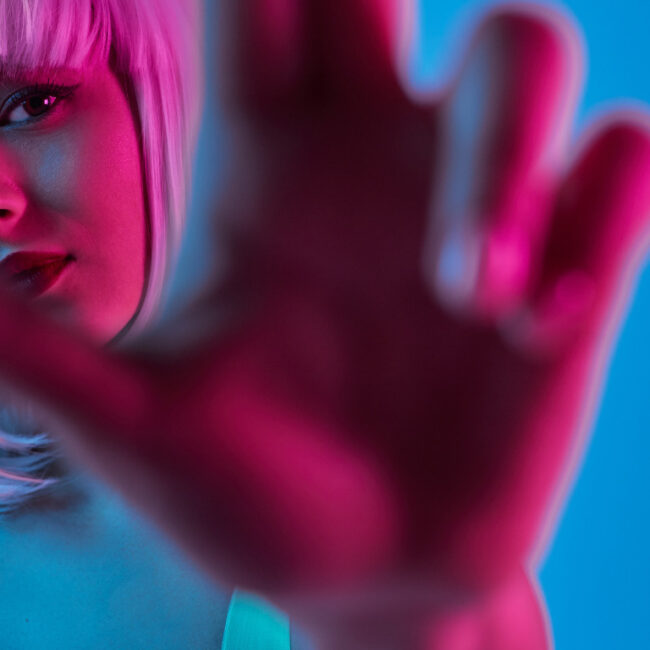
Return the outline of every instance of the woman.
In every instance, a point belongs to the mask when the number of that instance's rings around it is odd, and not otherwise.
[[[303,1],[233,0],[224,3],[229,47],[223,84],[235,145],[225,214],[237,228],[229,293],[221,286],[203,304],[209,316],[227,306],[230,322],[211,322],[205,338],[177,357],[120,353],[90,346],[0,292],[0,372],[7,382],[35,398],[71,448],[168,529],[217,579],[224,576],[271,593],[309,627],[324,649],[548,648],[548,635],[532,572],[582,440],[579,433],[602,370],[602,351],[650,208],[650,145],[645,116],[614,115],[591,132],[566,168],[567,135],[580,66],[576,36],[564,19],[527,6],[497,9],[479,25],[457,74],[439,97],[421,104],[405,91],[394,64],[396,34],[403,34],[405,2],[393,0]]]
[[[163,0],[132,3],[118,0],[56,0],[19,3],[0,1],[0,236],[3,254],[0,271],[5,282],[44,312],[100,345],[121,343],[153,319],[178,249],[185,215],[188,178],[200,107],[199,64],[196,9],[192,3]],[[186,648],[217,648],[226,618],[227,601],[192,572],[111,494],[62,460],[56,445],[30,416],[28,406],[4,408],[0,441],[0,510],[5,516],[0,527],[2,647],[63,647]],[[288,638],[288,627],[278,615],[267,614],[252,600],[239,594],[228,616],[228,630],[223,647],[236,648],[241,623],[273,626]],[[72,616],[76,619],[74,636],[58,622]]]

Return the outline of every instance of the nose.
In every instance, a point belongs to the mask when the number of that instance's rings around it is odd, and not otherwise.
[[[5,147],[0,146],[0,240],[5,242],[10,239],[12,234],[16,235],[15,229],[18,223],[22,219],[27,207],[27,197],[21,186],[18,167],[8,154]]]
[[[26,199],[23,192],[14,184],[1,179],[0,182],[0,224],[4,222],[17,220],[24,214],[26,206]]]

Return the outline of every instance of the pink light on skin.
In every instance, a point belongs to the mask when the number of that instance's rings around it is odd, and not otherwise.
[[[415,103],[401,87],[389,43],[379,26],[394,23],[396,2],[303,2],[291,5],[301,28],[290,69],[272,55],[278,15],[266,17],[262,0],[239,0],[227,4],[230,76],[224,86],[236,155],[221,205],[234,231],[230,279],[205,296],[206,311],[234,315],[185,351],[142,357],[88,346],[11,296],[0,296],[0,371],[6,380],[73,425],[60,430],[63,439],[179,541],[209,573],[271,594],[329,648],[435,649],[435,636],[475,650],[546,647],[549,637],[539,595],[531,581],[535,549],[569,473],[594,385],[603,379],[602,359],[612,316],[629,278],[630,260],[650,213],[650,131],[621,112],[592,130],[567,167],[557,133],[564,133],[578,65],[571,27],[556,15],[513,5],[493,11],[480,22],[455,80],[435,103]],[[439,258],[451,233],[459,233],[457,279],[472,269],[471,284],[455,304],[441,296]],[[462,116],[464,93],[484,98]],[[301,599],[307,590],[321,599],[312,608]],[[341,603],[357,603],[353,613]]]
[[[517,298],[526,290],[531,264],[531,253],[529,249],[529,237],[519,229],[504,227],[496,227],[486,232],[482,248],[482,256],[479,275],[490,278],[490,291],[484,291],[475,297],[480,312],[488,315],[497,312],[502,312],[509,309],[511,305],[517,304]]]
[[[34,301],[41,309],[99,342],[106,342],[116,335],[135,314],[144,288],[146,252],[146,216],[143,198],[140,153],[132,114],[121,87],[107,67],[80,70],[52,69],[40,71],[14,70],[10,76],[0,76],[0,242],[7,251],[33,254],[32,274],[37,272],[40,259],[49,254],[71,261]],[[7,281],[16,287],[29,271],[27,262],[21,266],[22,274],[13,268]]]
[[[523,34],[496,29],[484,34],[477,30],[457,73],[441,98],[441,123],[445,134],[440,140],[441,170],[434,184],[431,229],[424,257],[424,269],[431,282],[433,291],[453,309],[497,320],[520,303],[528,288],[532,264],[544,239],[549,210],[550,192],[563,151],[579,88],[581,53],[566,21],[556,16],[546,16],[541,9],[529,5],[523,11],[533,19],[539,17],[552,23],[556,35],[563,34],[557,48],[548,48],[549,32],[528,35],[538,42],[537,52],[524,59],[513,58],[512,53]],[[526,66],[536,70],[536,86],[520,82]],[[450,247],[456,249],[453,275],[448,274]]]

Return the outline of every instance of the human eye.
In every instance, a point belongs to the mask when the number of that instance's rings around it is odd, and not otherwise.
[[[20,89],[6,99],[0,111],[0,126],[26,124],[41,119],[50,112],[63,100],[71,95],[76,87],[46,84],[48,85],[36,85]]]

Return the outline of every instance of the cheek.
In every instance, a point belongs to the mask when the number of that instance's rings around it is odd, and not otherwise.
[[[128,322],[137,308],[144,287],[146,255],[146,217],[143,198],[140,156],[130,114],[119,114],[112,119],[100,120],[85,119],[76,121],[73,128],[63,129],[57,134],[31,146],[26,167],[29,171],[28,185],[34,230],[53,238],[51,244],[62,247],[76,256],[77,262],[68,282],[75,322],[99,340],[109,340]]]
[[[86,133],[81,128],[77,175],[79,180],[75,195],[77,205],[71,218],[83,218],[83,229],[80,223],[80,271],[82,250],[87,256],[88,288],[95,300],[93,307],[96,317],[111,325],[114,335],[126,324],[136,310],[144,287],[146,247],[146,218],[143,197],[140,156],[129,113],[115,123],[103,123],[104,129],[88,124]],[[65,184],[69,180],[66,173]]]
[[[57,137],[31,148],[28,167],[30,171],[28,183],[30,201],[39,212],[51,212],[64,215],[73,211],[79,202],[78,195],[84,193],[82,181],[82,173],[83,167],[78,157],[79,144],[76,137],[65,137],[58,133]]]

